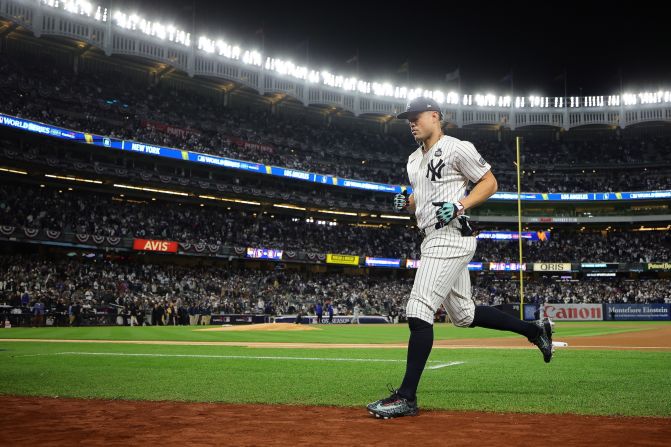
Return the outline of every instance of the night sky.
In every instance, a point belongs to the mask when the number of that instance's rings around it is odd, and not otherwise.
[[[409,75],[411,85],[426,88],[457,89],[458,82],[445,83],[445,74],[460,68],[462,93],[511,93],[509,75],[512,69],[515,95],[564,95],[563,71],[567,73],[567,90],[569,95],[607,95],[619,92],[621,79],[625,91],[671,89],[671,37],[668,32],[669,19],[658,6],[642,1],[627,4],[624,9],[616,9],[613,2],[504,2],[481,4],[474,2],[451,3],[446,1],[371,2],[314,1],[309,3],[281,1],[241,1],[231,2],[162,0],[159,6],[156,1],[134,0],[115,0],[113,4],[151,19],[157,19],[191,30],[193,21],[192,4],[195,4],[196,35],[205,34],[212,38],[220,38],[247,48],[262,49],[262,33],[265,38],[265,55],[289,59],[297,63],[305,63],[309,54],[309,67],[338,74],[356,75],[358,64],[345,62],[359,53],[359,77],[371,81],[388,81],[405,86]],[[399,70],[408,60],[409,74]]]

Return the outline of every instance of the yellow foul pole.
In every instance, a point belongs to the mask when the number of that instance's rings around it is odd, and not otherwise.
[[[520,165],[520,155],[521,137],[517,136],[516,139],[516,156],[517,178],[517,194],[518,216],[518,233],[519,255],[519,274],[520,284],[519,288],[520,292],[520,319],[524,321],[524,314],[523,310],[524,302],[524,287],[523,272],[522,268],[523,260],[522,227],[521,210],[521,188]]]

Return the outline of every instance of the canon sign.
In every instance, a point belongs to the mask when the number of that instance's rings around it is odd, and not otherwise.
[[[178,243],[176,242],[169,241],[153,240],[135,239],[133,245],[133,249],[136,250],[151,251],[176,253],[178,250]]]
[[[545,304],[544,309],[544,316],[556,320],[562,320],[567,321],[574,320],[603,320],[602,305],[598,304]]]

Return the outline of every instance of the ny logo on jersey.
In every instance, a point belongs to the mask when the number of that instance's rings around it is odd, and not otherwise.
[[[438,163],[433,163],[437,160],[434,159],[433,158],[427,166],[426,178],[429,178],[429,174],[431,174],[431,181],[435,181],[437,179],[442,179],[442,172],[441,172],[445,165],[444,159],[438,159]]]

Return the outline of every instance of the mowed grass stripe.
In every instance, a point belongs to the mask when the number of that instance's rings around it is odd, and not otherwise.
[[[121,353],[99,352],[56,352],[52,353],[20,355],[17,357],[23,357],[71,355],[106,356],[135,357],[201,358],[229,360],[239,359],[258,360],[279,360],[302,361],[325,361],[348,362],[406,362],[402,359],[357,358],[323,357],[306,357],[284,356],[225,355],[205,354],[183,354],[161,353]],[[429,360],[427,363],[436,362]]]

